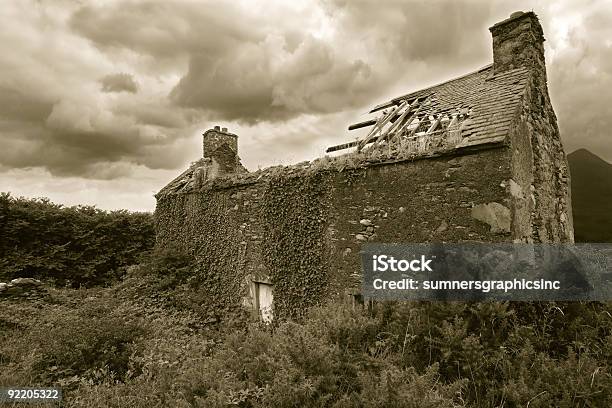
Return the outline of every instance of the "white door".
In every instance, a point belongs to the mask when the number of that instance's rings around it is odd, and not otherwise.
[[[256,285],[257,300],[257,304],[258,310],[262,320],[267,323],[271,322],[273,318],[273,301],[272,286],[265,283],[257,282]]]

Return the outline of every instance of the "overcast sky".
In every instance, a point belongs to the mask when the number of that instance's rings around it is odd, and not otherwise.
[[[350,0],[258,1],[89,1],[61,0],[47,1],[1,0],[0,9],[0,190],[30,197],[43,195],[63,204],[93,204],[105,209],[154,210],[153,194],[201,155],[201,133],[214,125],[225,126],[239,135],[239,154],[249,170],[280,163],[289,164],[323,155],[326,147],[352,139],[345,127],[365,118],[366,108],[393,97],[469,72],[493,62],[489,27],[517,10],[533,10],[539,16],[544,29],[550,92],[567,152],[583,147],[612,162],[612,0],[500,1],[358,1]]]

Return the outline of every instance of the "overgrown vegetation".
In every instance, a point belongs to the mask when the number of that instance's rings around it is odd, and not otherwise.
[[[244,227],[239,220],[233,207],[226,207],[227,198],[222,191],[214,191],[210,195],[198,194],[187,194],[159,199],[157,203],[156,219],[157,225],[162,225],[157,235],[158,247],[174,251],[183,251],[185,256],[191,259],[187,278],[176,282],[183,288],[190,288],[183,293],[185,300],[194,299],[201,309],[206,309],[214,314],[223,315],[234,312],[240,305],[244,292],[246,263]],[[152,260],[154,264],[158,261]]]
[[[108,212],[89,206],[65,207],[51,202],[46,198],[36,199],[16,198],[7,193],[0,193],[0,282],[19,277],[31,277],[48,280],[53,280],[60,284],[70,283],[74,286],[105,283],[123,274],[126,266],[136,263],[138,257],[145,251],[151,249],[155,241],[155,235],[152,215],[148,213],[131,213],[123,210]]]
[[[190,283],[186,273],[190,260],[175,252],[160,253],[140,267],[132,268],[121,283],[105,289],[53,289],[47,302],[3,301],[0,310],[0,385],[59,385],[65,392],[65,406],[110,407],[456,407],[600,407],[612,405],[612,319],[610,303],[530,303],[388,302],[357,310],[335,304],[312,309],[301,323],[286,321],[269,327],[255,321],[211,319],[184,296]]]
[[[325,181],[326,175],[321,172],[313,172],[300,177],[293,177],[280,174],[272,178],[266,188],[262,209],[264,234],[263,253],[275,291],[275,314],[282,319],[297,319],[310,307],[320,303],[328,283],[325,247],[325,233],[327,225],[328,195],[329,190]]]
[[[2,195],[0,234],[11,240],[2,244],[4,266],[19,266],[12,273],[84,283],[106,282],[126,270],[120,281],[106,288],[49,289],[49,297],[34,300],[0,299],[0,386],[58,386],[63,388],[66,407],[385,407],[612,407],[612,303],[388,302],[355,309],[337,304],[307,308],[325,299],[305,297],[299,288],[320,285],[321,249],[311,238],[323,233],[317,210],[325,196],[315,172],[307,183],[292,184],[292,180],[274,179],[285,192],[287,183],[295,193],[288,196],[275,195],[273,183],[268,194],[275,207],[267,216],[279,219],[278,246],[269,241],[265,244],[271,258],[276,259],[275,300],[287,299],[285,320],[268,327],[247,315],[209,308],[205,299],[210,278],[192,256],[174,248],[152,251],[137,264],[126,268],[139,257],[137,245],[148,248],[144,237],[139,244],[132,234],[148,232],[148,215],[103,212],[88,207],[64,208],[42,200],[24,200]],[[311,217],[297,220],[292,205],[310,208]],[[293,274],[300,286],[284,285],[282,271]],[[91,245],[101,251],[101,257],[70,242],[70,237],[83,245]],[[105,253],[103,234],[119,236]],[[22,260],[8,250],[19,249],[24,245]],[[27,236],[37,242],[41,250],[25,241]],[[118,264],[107,260],[114,250]]]

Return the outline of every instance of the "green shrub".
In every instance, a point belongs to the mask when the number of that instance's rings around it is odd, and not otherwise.
[[[253,325],[249,331],[229,334],[213,355],[189,366],[175,383],[193,407],[225,407],[229,406],[254,407],[374,407],[400,406],[449,407],[461,406],[460,396],[464,381],[456,381],[445,384],[439,381],[436,365],[419,375],[414,368],[400,368],[395,365],[392,354],[385,352],[385,335],[375,329],[381,325],[376,320],[343,308],[318,308],[304,324],[287,322],[274,329]],[[425,395],[417,401],[413,395]]]
[[[89,296],[80,299],[76,304],[76,311],[73,305],[57,304],[46,305],[37,313],[27,314],[42,305],[30,306],[20,302],[4,303],[6,311],[0,314],[0,319],[9,322],[19,321],[19,325],[11,325],[11,331],[0,336],[0,352],[7,354],[0,361],[0,382],[7,382],[11,377],[21,385],[47,385],[58,384],[68,388],[76,383],[87,381],[94,383],[109,379],[116,381],[123,381],[140,373],[140,368],[132,359],[142,351],[138,348],[138,341],[147,331],[142,319],[130,316],[124,317],[124,312],[131,311],[120,306],[115,300],[105,298],[99,299]],[[12,319],[9,314],[17,315]]]
[[[506,303],[496,302],[468,303],[454,302],[436,303],[387,303],[377,307],[374,316],[377,321],[384,322],[379,330],[386,332],[399,366],[426,370],[432,364],[439,364],[439,373],[445,382],[469,380],[464,392],[465,400],[478,407],[515,406],[524,406],[539,393],[538,398],[531,401],[530,406],[608,406],[612,401],[612,381],[608,340],[612,331],[612,318],[609,313],[610,305],[595,302],[541,303]]]
[[[178,284],[159,292],[177,297],[192,289],[181,271],[189,262],[179,254],[156,254],[162,258],[142,270],[135,268],[124,282],[111,288],[52,291],[53,300],[50,304],[6,303],[0,309],[0,323],[6,332],[0,331],[0,384],[42,385],[54,382],[65,386],[67,406],[164,407],[452,407],[612,407],[612,316],[609,303],[387,302],[356,310],[335,304],[310,310],[302,322],[278,322],[273,326],[250,322],[205,323],[209,317],[192,308],[173,308],[150,301],[156,287],[143,299],[133,296],[134,284],[170,272]]]
[[[122,282],[115,288],[124,296],[137,299],[150,305],[155,305],[172,311],[193,312],[199,316],[201,325],[215,325],[226,330],[244,328],[248,322],[252,320],[253,316],[239,305],[227,305],[221,308],[213,302],[208,302],[210,293],[206,289],[207,281],[205,277],[208,271],[195,264],[193,255],[187,253],[176,247],[169,247],[156,248],[144,257],[142,264],[130,267]]]
[[[18,277],[29,277],[54,280],[61,284],[70,282],[74,287],[105,283],[123,274],[126,266],[134,264],[142,253],[151,249],[155,240],[153,219],[150,213],[131,213],[123,210],[108,212],[89,206],[64,207],[53,203],[46,199],[28,199],[11,197],[8,193],[0,193],[0,281],[6,281]]]
[[[42,383],[52,383],[56,381],[69,378],[78,379],[93,379],[97,376],[105,374],[122,381],[126,376],[130,368],[129,361],[134,350],[133,343],[143,332],[142,328],[136,324],[124,322],[116,318],[107,316],[89,316],[81,314],[73,316],[68,315],[39,327],[35,327],[30,333],[31,342],[39,351],[40,355],[33,367]]]
[[[285,322],[273,327],[251,324],[241,330],[202,332],[158,336],[145,341],[143,353],[131,358],[132,364],[141,367],[141,373],[116,386],[109,381],[91,385],[82,384],[73,396],[74,406],[187,407],[483,407],[539,407],[612,406],[612,377],[610,371],[612,344],[610,306],[597,303],[427,303],[388,303],[377,304],[370,310],[354,310],[336,305],[312,309],[303,323]]]

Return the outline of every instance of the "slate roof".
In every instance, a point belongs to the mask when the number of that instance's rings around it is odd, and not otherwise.
[[[400,96],[373,108],[371,113],[399,104],[406,99],[411,103],[417,98],[421,101],[428,97],[427,108],[419,112],[419,119],[430,115],[451,115],[460,111],[468,112],[461,133],[462,141],[456,148],[475,145],[504,142],[521,105],[521,99],[529,79],[529,69],[521,67],[495,74],[491,64],[479,70],[434,86]],[[201,159],[163,188],[156,196],[157,198],[169,194],[192,191],[195,171],[201,164]],[[236,173],[247,181],[259,180],[264,174],[272,172],[275,168],[270,168],[250,174],[240,164]]]
[[[463,140],[461,146],[501,142],[505,140],[512,122],[518,111],[521,99],[529,77],[529,69],[522,67],[494,74],[492,64],[477,71],[437,85],[398,97],[386,103],[374,107],[371,113],[398,104],[403,100],[411,102],[417,97],[421,98],[431,96],[431,108],[425,110],[418,116],[422,117],[433,114],[442,114],[464,109],[469,112],[468,120],[461,133]]]

